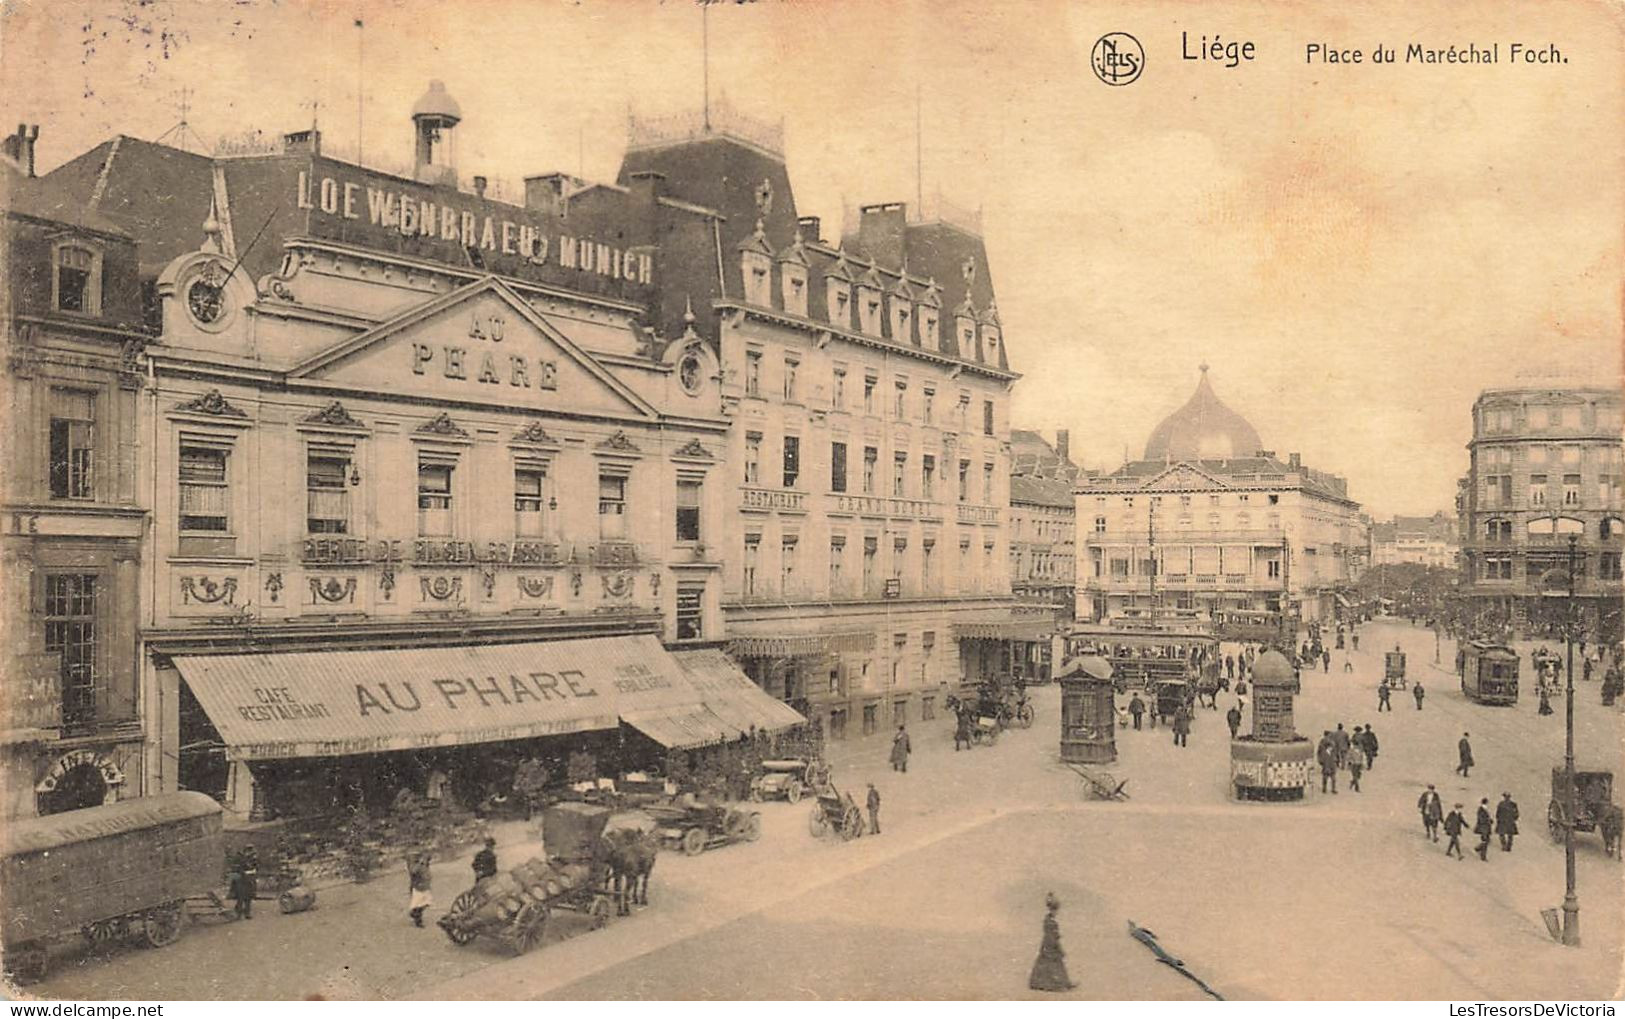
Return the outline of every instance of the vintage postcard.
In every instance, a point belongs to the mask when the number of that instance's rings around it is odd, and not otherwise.
[[[1603,1002],[1623,990],[1622,267],[1625,238],[1625,10],[1616,1],[1335,3],[517,0],[5,0],[0,5],[0,310],[4,341],[0,482],[0,926],[7,994],[51,1001],[794,1000],[1504,1001]]]

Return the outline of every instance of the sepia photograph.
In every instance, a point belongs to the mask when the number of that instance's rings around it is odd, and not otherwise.
[[[943,1002],[1159,1002],[1401,1002],[1411,1015],[1527,1001],[1608,1017],[1625,990],[1625,496],[1625,6],[1616,0],[1320,3],[1219,0],[0,0],[0,954],[7,1000],[46,1003],[257,1003],[348,1002],[345,1013],[439,1015],[446,1002]]]

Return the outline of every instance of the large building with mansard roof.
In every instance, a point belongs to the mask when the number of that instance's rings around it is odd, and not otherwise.
[[[437,82],[400,123],[413,168],[394,174],[333,157],[314,128],[211,157],[119,135],[44,175],[40,186],[131,239],[141,337],[129,362],[143,377],[131,471],[153,523],[143,536],[131,663],[145,743],[140,790],[206,789],[243,819],[285,815],[344,796],[383,797],[444,771],[471,797],[491,762],[554,740],[616,756],[626,745],[684,749],[815,716],[835,737],[934,715],[957,685],[1009,667],[1024,631],[1010,613],[1007,551],[1009,366],[984,247],[974,221],[873,205],[839,242],[797,211],[778,136],[723,110],[706,123],[636,123],[615,184],[538,173],[511,202],[454,163],[456,128],[468,112]]]
[[[1221,623],[1227,614],[1285,613],[1307,620],[1332,618],[1364,563],[1366,542],[1357,502],[1350,498],[1344,478],[1308,467],[1295,452],[1282,459],[1263,447],[1255,427],[1217,397],[1204,364],[1193,395],[1153,430],[1142,457],[1106,474],[1081,480],[1075,491],[1078,532],[1077,619],[1088,622],[1180,617]]]

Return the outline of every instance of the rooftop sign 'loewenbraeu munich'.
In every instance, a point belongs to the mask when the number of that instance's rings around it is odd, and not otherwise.
[[[332,170],[330,175],[317,176],[311,171],[298,171],[296,208],[335,219],[354,222],[363,232],[363,237],[345,237],[365,244],[369,237],[381,241],[388,233],[456,247],[437,256],[463,262],[463,252],[476,249],[493,257],[490,269],[526,276],[535,276],[535,269],[551,266],[643,286],[653,284],[653,255],[646,251],[629,250],[562,233],[550,233],[541,222],[521,208],[375,174],[356,174],[362,179],[348,179],[355,169],[331,163],[317,163],[318,170]]]

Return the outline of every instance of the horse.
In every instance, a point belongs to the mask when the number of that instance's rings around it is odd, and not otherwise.
[[[611,890],[616,898],[618,916],[630,915],[631,905],[648,906],[648,884],[658,855],[658,842],[652,834],[634,828],[612,830],[603,836],[600,847],[601,857],[609,869],[605,879],[606,890]]]

